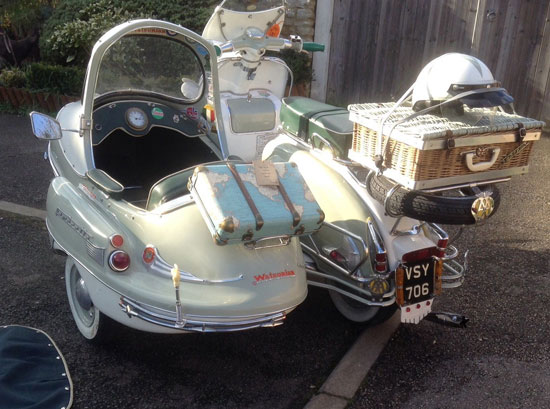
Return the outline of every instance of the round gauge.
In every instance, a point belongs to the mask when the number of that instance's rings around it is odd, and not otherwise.
[[[125,115],[127,124],[133,129],[138,131],[142,131],[147,127],[148,123],[148,118],[145,112],[141,109],[136,107],[132,107],[127,110]]]

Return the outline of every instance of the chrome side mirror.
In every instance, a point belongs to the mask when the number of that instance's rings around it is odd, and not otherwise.
[[[34,111],[29,114],[30,115],[33,133],[35,137],[41,140],[56,140],[62,138],[62,130],[59,122],[55,119],[47,115]]]

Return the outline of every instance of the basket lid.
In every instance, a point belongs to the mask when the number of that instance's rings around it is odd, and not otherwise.
[[[514,114],[510,114],[486,108],[471,108],[465,107],[463,116],[458,114],[442,116],[427,114],[415,117],[396,126],[392,132],[392,136],[400,136],[406,138],[414,138],[424,140],[436,139],[442,137],[459,136],[506,131],[517,129],[522,125],[526,129],[543,128],[544,122]],[[355,104],[349,105],[350,119],[359,124],[372,129],[378,129],[380,125],[380,120],[394,108],[395,102],[379,103]],[[415,114],[411,107],[398,106],[384,123],[384,134],[387,135],[395,124],[411,115]]]

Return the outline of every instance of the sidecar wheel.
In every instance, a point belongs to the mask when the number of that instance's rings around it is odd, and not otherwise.
[[[467,189],[462,192],[468,196],[445,196],[441,195],[408,190],[400,186],[391,197],[389,205],[390,211],[396,215],[401,215],[428,222],[455,225],[464,225],[476,223],[472,211],[472,205],[478,197]],[[375,176],[367,178],[369,194],[380,203],[384,203],[387,192],[394,187],[395,183],[388,179],[382,176]],[[500,201],[500,194],[495,185],[487,185],[480,188],[493,197],[494,205],[493,210],[489,217],[493,215],[499,207]]]
[[[100,342],[106,340],[111,331],[107,328],[111,325],[110,319],[100,312],[98,308],[94,305],[90,298],[84,281],[73,258],[69,256],[66,261],[65,274],[66,290],[71,311],[76,325],[81,334],[89,341],[94,342]]]
[[[333,303],[336,308],[344,317],[353,322],[364,323],[368,322],[374,319],[377,314],[381,309],[381,307],[369,306],[345,296],[336,291],[328,290]]]

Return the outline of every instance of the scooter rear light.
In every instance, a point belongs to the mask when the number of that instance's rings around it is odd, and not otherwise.
[[[330,251],[329,255],[332,260],[338,263],[342,264],[346,263],[347,260],[346,259],[343,255],[336,250],[331,250],[333,251]]]
[[[110,237],[110,241],[111,245],[115,248],[120,248],[124,244],[124,240],[122,236],[119,234],[115,234]]]
[[[376,263],[375,264],[375,270],[380,273],[383,273],[387,271],[387,256],[385,252],[378,252],[380,253],[376,253],[375,258]]]
[[[111,253],[109,257],[109,265],[112,270],[118,272],[123,272],[129,267],[130,263],[130,259],[129,255],[125,252],[121,250],[116,250]]]
[[[143,254],[143,259],[144,263],[148,264],[152,264],[155,258],[156,254],[154,247],[149,246],[145,248]]]
[[[436,251],[434,255],[440,258],[444,257],[445,255],[445,251],[448,244],[448,238],[444,238],[446,239],[442,239],[438,240],[437,245]]]
[[[437,255],[437,251],[438,251],[436,247],[430,247],[426,248],[407,253],[402,256],[402,261],[406,263],[415,262],[431,258],[433,256]]]

